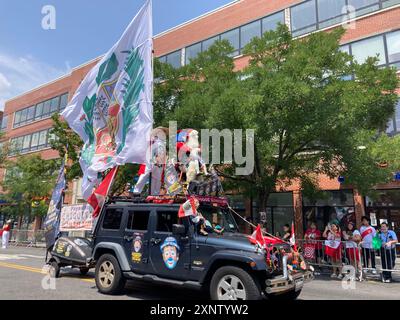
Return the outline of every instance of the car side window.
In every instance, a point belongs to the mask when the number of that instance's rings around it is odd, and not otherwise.
[[[150,212],[148,211],[136,211],[130,210],[129,213],[128,218],[127,229],[130,230],[137,230],[144,231],[148,229],[148,224]]]
[[[123,210],[121,209],[107,209],[104,217],[102,227],[103,229],[112,230],[119,230],[120,228],[123,214]]]
[[[174,211],[158,211],[157,214],[157,227],[156,231],[163,232],[167,232],[171,233],[173,224],[177,224],[178,222],[178,213]]]

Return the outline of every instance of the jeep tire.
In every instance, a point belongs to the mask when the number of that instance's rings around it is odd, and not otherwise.
[[[232,266],[225,266],[218,269],[217,270],[212,277],[210,285],[210,295],[212,300],[259,300],[262,298],[261,291],[255,280],[248,272],[241,268]]]
[[[96,285],[99,291],[104,294],[110,295],[114,295],[118,294],[122,292],[125,286],[126,280],[123,276],[117,259],[111,254],[103,254],[98,260],[96,264],[95,273],[95,279]]]

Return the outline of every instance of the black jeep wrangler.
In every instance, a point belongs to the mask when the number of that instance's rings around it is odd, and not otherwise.
[[[95,265],[95,279],[98,290],[104,294],[118,294],[124,289],[126,280],[133,279],[208,290],[213,300],[257,300],[263,297],[273,298],[296,299],[300,293],[304,283],[313,278],[313,272],[308,268],[304,270],[288,268],[291,246],[284,244],[276,245],[270,250],[275,260],[271,262],[271,256],[267,257],[266,251],[250,243],[247,235],[239,233],[237,225],[228,208],[211,202],[206,203],[200,202],[199,210],[208,222],[207,235],[202,235],[189,218],[178,219],[179,204],[156,204],[152,203],[114,200],[106,204],[99,217],[93,236],[93,246],[92,257],[88,259],[88,265]]]

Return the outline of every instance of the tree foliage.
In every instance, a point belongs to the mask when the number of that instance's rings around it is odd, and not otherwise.
[[[7,161],[7,164],[5,165],[6,173],[5,179],[0,184],[5,192],[1,197],[11,205],[3,209],[4,213],[15,216],[30,215],[32,211],[32,201],[50,197],[57,175],[60,164],[60,160],[44,160],[38,155],[19,156],[15,161]],[[35,210],[35,214],[40,215],[46,213],[47,210],[43,209],[47,205],[40,205],[38,210]]]
[[[267,32],[260,38],[256,38],[244,49],[250,64],[240,72],[236,70],[232,59],[228,54],[233,50],[227,42],[220,42],[201,54],[186,67],[181,70],[180,100],[169,119],[177,119],[181,127],[228,129],[255,129],[255,169],[251,175],[240,177],[231,175],[232,167],[225,166],[220,168],[224,175],[233,181],[233,187],[241,187],[259,198],[261,207],[265,207],[268,196],[278,186],[285,187],[294,182],[300,183],[303,188],[313,189],[317,188],[315,176],[321,174],[334,178],[343,175],[348,183],[365,192],[375,184],[392,179],[392,170],[399,165],[394,150],[399,150],[400,144],[399,139],[389,139],[384,132],[389,118],[393,115],[397,98],[395,91],[398,85],[395,69],[377,67],[377,57],[372,57],[362,64],[357,63],[350,55],[341,51],[339,43],[344,32],[341,28],[328,33],[315,33],[301,40],[293,39],[286,27],[281,24],[276,31]],[[383,162],[391,163],[388,167],[378,169],[377,164]]]

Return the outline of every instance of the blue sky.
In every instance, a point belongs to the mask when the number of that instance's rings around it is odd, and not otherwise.
[[[8,99],[67,73],[70,69],[94,58],[106,52],[119,38],[126,27],[142,5],[146,0],[0,0],[0,110],[2,110],[4,102]],[[153,14],[154,34],[159,33],[227,3],[232,0],[153,0]],[[42,20],[44,16],[41,11],[45,5],[53,5],[56,11],[56,30],[43,30],[42,25]]]

